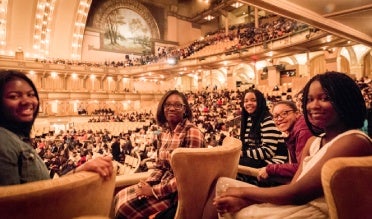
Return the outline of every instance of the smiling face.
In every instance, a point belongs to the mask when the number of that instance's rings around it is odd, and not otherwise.
[[[244,101],[244,109],[250,114],[254,113],[256,111],[257,107],[257,99],[254,93],[252,92],[248,92],[245,94]]]
[[[308,96],[308,100],[306,104],[307,115],[311,123],[316,126],[320,128],[325,129],[331,126],[336,126],[340,124],[340,119],[339,121],[338,115],[333,106],[328,96],[322,87],[319,81],[313,81],[309,88]]]
[[[25,80],[18,78],[14,78],[16,79],[10,81],[4,86],[4,90],[2,98],[3,106],[3,111],[4,115],[3,116],[7,117],[9,121],[20,122],[33,122],[35,115],[35,113],[38,109],[38,100],[36,96],[35,97],[35,92],[29,84]]]
[[[186,110],[185,109],[184,103],[182,99],[179,95],[173,94],[171,95],[170,95],[164,103],[164,114],[167,121],[170,126],[170,127],[174,127],[181,121],[182,121]]]
[[[276,104],[272,111],[274,121],[279,130],[283,132],[289,132],[293,127],[299,115],[299,113],[295,111],[289,106],[286,104]]]

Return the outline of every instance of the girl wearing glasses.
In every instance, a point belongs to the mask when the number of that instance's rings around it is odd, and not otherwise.
[[[303,115],[298,109],[295,102],[291,101],[280,101],[274,104],[272,109],[273,119],[275,124],[278,128],[283,134],[285,138],[285,142],[288,150],[289,156],[289,162],[282,164],[269,164],[265,167],[261,168],[258,173],[258,181],[264,181],[269,180],[276,184],[285,184],[289,183],[292,178],[297,170],[299,165],[298,162],[300,159],[302,151],[308,139],[313,135],[307,126]]]
[[[177,90],[170,90],[162,98],[158,106],[156,117],[158,125],[163,129],[159,137],[158,159],[154,170],[149,178],[135,185],[125,188],[116,195],[115,200],[115,218],[147,218],[155,213],[163,211],[165,218],[173,218],[175,212],[177,200],[177,185],[170,163],[171,154],[173,150],[179,147],[205,147],[204,137],[201,131],[191,122],[193,118],[192,111],[185,95]]]

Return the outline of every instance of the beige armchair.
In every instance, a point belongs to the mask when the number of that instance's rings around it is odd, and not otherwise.
[[[372,156],[367,156],[365,157],[349,157],[335,158],[330,160],[323,166],[321,176],[323,189],[329,210],[330,219],[368,218],[371,218],[372,210],[371,211],[372,201]]]
[[[203,218],[204,207],[213,192],[212,190],[218,178],[224,176],[234,178],[236,177],[242,142],[236,138],[226,137],[223,142],[223,145],[219,147],[209,148],[176,148],[172,154],[171,163],[177,181],[178,195],[178,205],[175,219],[190,219]]]
[[[108,218],[112,205],[113,195],[115,183],[115,174],[108,180],[103,180],[98,174],[91,172],[80,172],[68,175],[52,180],[46,180],[18,185],[4,186],[0,187],[0,218],[23,219],[25,218],[30,219],[61,219],[84,218],[103,218]]]

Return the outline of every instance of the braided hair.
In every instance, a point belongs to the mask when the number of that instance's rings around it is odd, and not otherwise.
[[[302,107],[305,116],[305,120],[310,130],[314,135],[318,136],[324,131],[319,128],[311,124],[307,115],[308,111],[306,107],[308,100],[309,86],[315,81],[319,81],[319,82],[329,98],[332,105],[335,110],[340,118],[346,126],[350,129],[358,129],[362,127],[367,113],[365,102],[362,95],[361,91],[355,81],[347,75],[343,73],[337,72],[328,72],[316,75],[308,81],[303,90]]]
[[[240,138],[243,142],[247,126],[247,119],[252,116],[252,126],[250,130],[249,131],[248,137],[252,139],[261,139],[260,133],[261,134],[260,124],[264,119],[265,117],[270,116],[271,116],[271,114],[267,105],[266,100],[263,93],[257,89],[251,88],[247,90],[246,90],[242,96],[241,106],[242,110],[241,127],[240,134]],[[256,110],[251,114],[249,114],[246,110],[244,106],[244,101],[245,95],[248,93],[254,93],[255,97],[256,97],[257,105]]]

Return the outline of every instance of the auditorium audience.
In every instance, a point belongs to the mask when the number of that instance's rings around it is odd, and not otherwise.
[[[224,137],[229,136],[239,138],[240,122],[240,117],[241,113],[240,104],[243,93],[239,90],[214,89],[214,86],[197,91],[192,91],[185,93],[192,109],[194,117],[193,121],[204,134],[205,140],[209,147],[217,146],[221,145]],[[35,149],[45,162],[48,162],[44,157],[48,148],[52,150],[57,146],[59,151],[62,150],[69,152],[70,158],[67,156],[61,163],[56,175],[63,175],[62,169],[67,163],[69,159],[74,160],[79,157],[80,152],[86,147],[89,153],[93,153],[93,157],[100,155],[106,155],[111,156],[111,147],[112,133],[108,130],[101,129],[95,130],[82,130],[71,128],[65,130],[61,130],[53,134],[46,133],[41,136],[36,136],[32,140]],[[123,163],[125,159],[125,154],[134,154],[133,146],[135,145],[142,159],[148,159],[147,153],[153,145],[157,151],[156,136],[160,133],[160,129],[154,125],[154,117],[151,111],[147,109],[142,111],[122,112],[115,112],[111,116],[120,119],[107,119],[107,122],[122,122],[124,127],[126,122],[133,123],[137,122],[148,121],[144,125],[133,131],[121,131],[118,137],[120,144],[120,162]],[[365,97],[368,111],[371,111],[367,100],[372,89],[372,82],[367,78],[356,80]],[[276,102],[287,99],[285,95],[290,95],[292,91],[286,89],[281,96],[265,94],[268,106],[270,109]],[[142,127],[145,131],[145,141],[139,144],[134,142]],[[293,99],[296,103],[297,107],[301,112],[301,92],[295,94]],[[372,122],[368,122],[372,115],[370,112],[366,118],[364,130],[368,134],[368,128],[372,129],[371,126]],[[105,118],[102,116],[89,116],[89,122],[104,122],[97,118]],[[103,145],[103,136],[105,141],[105,148]],[[74,157],[72,151],[77,151]],[[56,153],[51,153],[55,156],[59,155]],[[210,110],[204,111],[205,107]],[[146,168],[141,168],[141,170],[146,170]],[[203,125],[208,122],[208,125]],[[132,147],[125,148],[132,145]]]
[[[205,139],[209,147],[221,145],[222,141],[225,136],[230,136],[239,138],[241,109],[240,105],[243,93],[239,90],[228,90],[224,89],[220,90],[215,86],[208,86],[204,89],[185,93],[187,97],[194,114],[194,122],[204,134]],[[110,155],[112,133],[107,130],[77,130],[73,128],[54,133],[46,133],[41,136],[36,136],[34,145],[39,155],[43,157],[49,147],[54,147],[53,141],[61,141],[63,148],[68,147],[77,151],[77,156],[71,158],[76,159],[82,150],[80,143],[84,143],[83,147],[88,149],[89,152]],[[155,136],[148,130],[154,123],[154,117],[151,110],[125,112],[116,112],[109,108],[100,108],[92,112],[88,112],[83,116],[89,116],[89,122],[134,122],[151,121],[147,125],[132,131],[120,133],[119,138],[121,143],[120,154],[120,162],[123,162],[125,158],[125,153],[130,154],[134,152],[133,148],[139,151],[142,159],[147,159],[146,153],[151,145],[148,139],[139,143],[134,141],[138,138],[138,133],[143,127],[146,131],[147,138],[153,138],[149,135]],[[296,103],[300,103],[301,99],[301,93],[296,94],[292,99],[292,88],[284,90],[280,87],[281,95],[270,93],[265,94],[267,102],[267,105],[270,109],[276,102],[287,99],[296,101]],[[367,109],[370,112],[371,108],[369,103],[372,98],[370,96],[372,84],[370,79],[365,77],[357,81],[359,86],[362,91],[366,101]],[[363,130],[371,136],[372,128],[371,113],[368,112]],[[124,150],[124,135],[128,135],[131,140],[132,148]],[[65,164],[61,164],[57,173],[61,172],[61,168]],[[152,143],[157,150],[156,142],[152,141]],[[51,153],[56,156],[55,152]],[[244,29],[241,28],[240,33]]]

